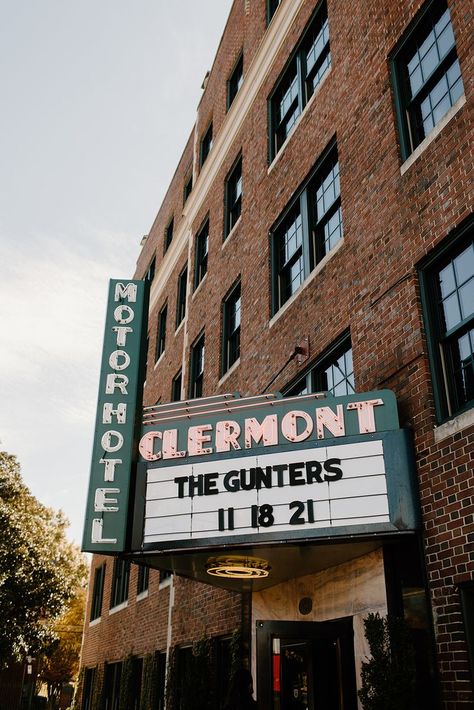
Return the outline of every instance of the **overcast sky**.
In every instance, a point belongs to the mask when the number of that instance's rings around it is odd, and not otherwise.
[[[18,456],[25,482],[42,503],[64,511],[71,523],[70,537],[80,544],[89,473],[108,282],[108,278],[127,278],[133,274],[141,237],[148,233],[192,127],[204,75],[211,66],[232,0],[0,0],[0,319],[0,448]]]

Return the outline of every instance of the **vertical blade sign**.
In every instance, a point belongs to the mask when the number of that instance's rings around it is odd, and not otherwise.
[[[147,284],[143,281],[110,281],[100,380],[96,424],[82,550],[100,553],[112,553],[123,552],[127,545],[127,524],[130,492],[134,490],[131,484],[136,457],[137,412],[141,411],[143,383],[142,369],[144,323],[146,316],[145,291]]]

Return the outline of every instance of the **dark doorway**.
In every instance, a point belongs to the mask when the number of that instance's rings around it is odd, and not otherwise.
[[[274,710],[353,710],[357,709],[352,617],[325,622],[281,622],[257,621],[257,687],[259,706]]]

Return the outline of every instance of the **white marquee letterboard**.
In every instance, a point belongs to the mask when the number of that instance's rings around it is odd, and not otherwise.
[[[383,440],[372,440],[364,442],[288,450],[277,453],[233,457],[216,461],[194,462],[148,469],[144,531],[144,544],[162,545],[168,542],[181,542],[239,536],[260,537],[269,533],[283,533],[301,531],[317,536],[317,529],[323,529],[390,522],[383,445]]]

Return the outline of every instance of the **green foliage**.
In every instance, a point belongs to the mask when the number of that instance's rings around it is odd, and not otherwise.
[[[139,710],[153,710],[156,706],[155,697],[156,691],[154,679],[157,671],[157,659],[155,658],[155,654],[147,654],[143,659],[142,684],[142,690],[140,700],[140,706]]]
[[[21,479],[20,468],[16,458],[4,452],[0,452],[0,620],[0,667],[27,654],[36,656],[48,649],[58,636],[54,629],[54,623],[64,611],[79,587],[85,583],[87,569],[82,556],[77,548],[66,540],[65,533],[67,522],[61,512],[56,512],[40,503],[30,492]]]
[[[364,621],[365,633],[369,646],[371,658],[362,664],[361,678],[362,686],[358,694],[364,710],[409,710],[414,707],[415,685],[415,663],[414,652],[407,626],[403,619],[392,617],[382,617],[378,614],[370,613]]]
[[[180,667],[180,661],[178,649],[174,648],[171,653],[168,667],[167,690],[166,704],[167,710],[175,710],[179,707],[193,708],[193,710],[207,710],[212,707],[213,697],[213,678],[212,674],[213,656],[213,648],[211,640],[206,637],[194,643],[185,665]]]
[[[46,683],[50,705],[54,708],[58,703],[63,684],[75,680],[78,673],[86,600],[86,589],[79,589],[69,604],[67,610],[54,625],[53,630],[59,638],[48,651],[41,664],[40,680]]]

